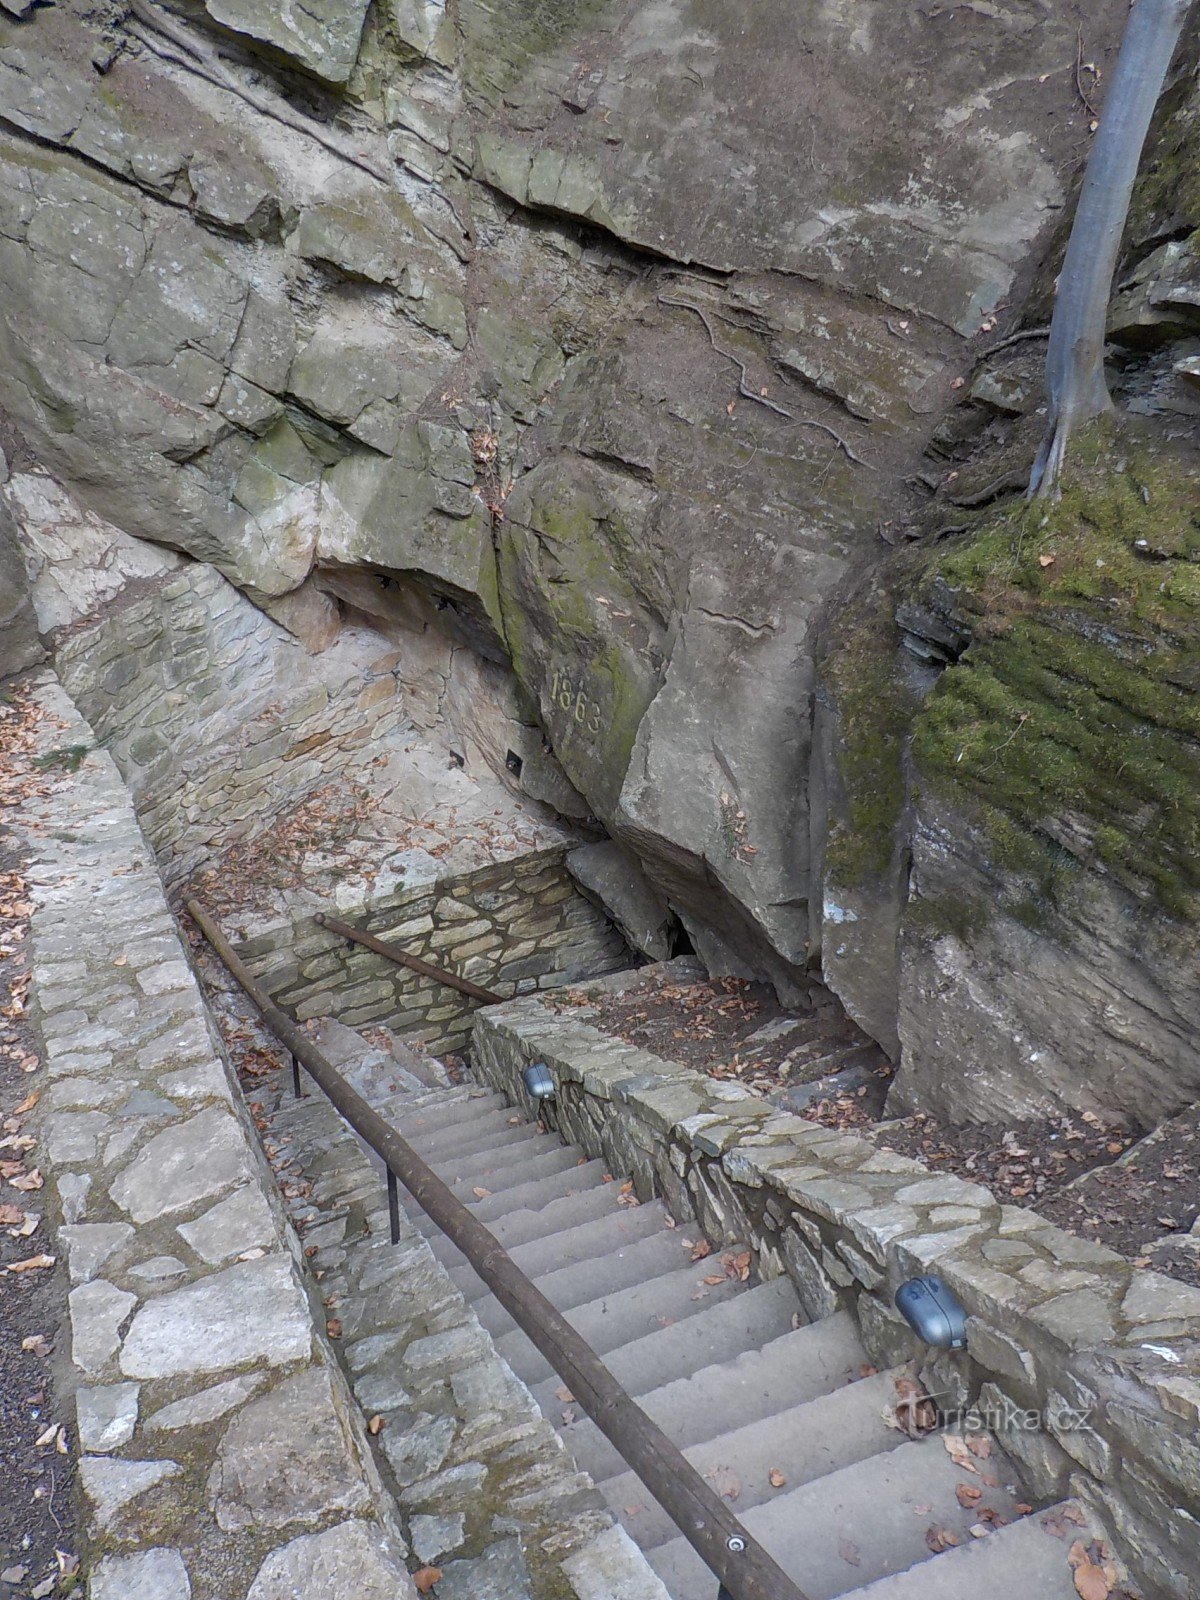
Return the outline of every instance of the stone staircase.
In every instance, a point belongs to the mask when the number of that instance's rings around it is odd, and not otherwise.
[[[432,1089],[390,1057],[350,1059],[328,1031],[321,1042],[353,1083],[389,1118],[569,1320],[812,1600],[851,1595],[880,1600],[1070,1600],[1077,1595],[1067,1554],[1073,1541],[1092,1537],[1084,1513],[1074,1504],[1024,1515],[1017,1473],[994,1441],[973,1472],[956,1462],[939,1433],[913,1439],[884,1420],[909,1369],[875,1372],[847,1313],[807,1323],[788,1279],[743,1278],[737,1246],[705,1252],[696,1224],[676,1223],[660,1200],[638,1205],[619,1175],[526,1121],[500,1096],[472,1085]],[[719,1586],[679,1532],[457,1250],[401,1191],[408,1215],[509,1365],[676,1600],[716,1600]]]

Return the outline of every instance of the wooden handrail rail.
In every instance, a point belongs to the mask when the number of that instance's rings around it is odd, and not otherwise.
[[[500,1004],[503,997],[448,970],[409,953],[327,913],[319,912],[314,917],[315,922],[329,931],[359,944],[388,959],[457,990],[485,1005]]]
[[[323,1090],[346,1121],[380,1157],[436,1225],[466,1256],[472,1267],[570,1389],[579,1405],[611,1442],[735,1600],[808,1600],[652,1419],[633,1400],[582,1337],[509,1256],[497,1239],[454,1194],[395,1128],[388,1124],[344,1079],[304,1033],[257,984],[216,924],[193,898],[185,908],[221,960],[257,1007],[266,1025]]]

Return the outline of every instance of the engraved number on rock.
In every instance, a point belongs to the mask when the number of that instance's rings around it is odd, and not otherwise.
[[[602,713],[600,705],[588,696],[584,687],[575,681],[567,671],[561,667],[554,670],[550,684],[550,702],[566,714],[589,733],[594,734],[599,733],[602,723]]]

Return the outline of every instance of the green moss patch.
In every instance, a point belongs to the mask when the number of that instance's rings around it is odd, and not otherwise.
[[[896,669],[901,638],[892,616],[894,604],[890,597],[877,592],[857,602],[839,624],[837,644],[825,662],[825,680],[837,703],[839,739],[838,761],[847,811],[832,820],[826,847],[826,868],[831,881],[845,887],[856,887],[887,870],[894,852],[897,829],[905,798],[905,747],[918,700]]]
[[[913,759],[922,780],[979,809],[1000,859],[1043,880],[1043,891],[1054,895],[1071,864],[1095,860],[1178,916],[1194,915],[1200,883],[1200,476],[1194,465],[1125,427],[1118,436],[1103,428],[1082,439],[1058,502],[1018,502],[988,519],[965,541],[939,555],[920,584],[922,600],[934,608],[951,606],[974,640],[960,662],[945,672],[914,723]]]

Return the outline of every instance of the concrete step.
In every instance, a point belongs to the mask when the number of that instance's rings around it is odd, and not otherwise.
[[[511,1211],[526,1209],[537,1210],[565,1196],[577,1194],[600,1184],[606,1168],[604,1163],[596,1161],[579,1166],[573,1164],[553,1174],[532,1180],[492,1193],[481,1199],[470,1195],[470,1185],[465,1186],[469,1197],[467,1202],[480,1220],[491,1227],[496,1219]],[[425,1234],[436,1232],[433,1224],[422,1214],[414,1219],[416,1226]]]
[[[737,1514],[859,1461],[898,1448],[906,1437],[884,1422],[884,1408],[895,1399],[894,1373],[882,1373],[795,1406],[781,1405],[775,1413],[685,1450],[686,1458],[722,1493],[736,1487]],[[678,1528],[630,1470],[604,1481],[601,1488],[612,1511],[643,1550],[649,1550],[678,1536]],[[783,1479],[777,1486],[770,1483],[772,1473]]]
[[[576,1306],[567,1312],[567,1319],[601,1356],[660,1331],[703,1317],[706,1311],[731,1298],[748,1299],[740,1284],[726,1278],[720,1285],[704,1286],[699,1265],[692,1266]],[[526,1384],[540,1382],[552,1369],[523,1333],[516,1329],[497,1340],[497,1350]]]
[[[527,1275],[535,1279],[566,1265],[589,1260],[623,1249],[642,1239],[669,1232],[667,1224],[669,1214],[662,1202],[655,1201],[635,1208],[621,1207],[576,1227],[506,1246],[513,1259]],[[480,1299],[489,1292],[464,1258],[449,1270],[452,1281],[472,1300]]]
[[[1010,1522],[1014,1516],[1014,1499],[1003,1484],[1013,1476],[997,1449],[988,1465],[1001,1487],[985,1489],[978,1474],[969,1474],[956,1467],[936,1434],[856,1463],[748,1510],[741,1521],[787,1571],[796,1574],[809,1600],[829,1600],[932,1559],[925,1535],[930,1528],[948,1531],[961,1545],[972,1542],[971,1530],[987,1507]],[[658,1547],[648,1555],[674,1600],[716,1600],[718,1584],[688,1543],[680,1537]],[[984,1490],[982,1499],[968,1510],[959,1504],[954,1490],[959,1483]]]
[[[754,1345],[780,1335],[791,1328],[793,1316],[802,1315],[791,1281],[781,1277],[767,1284],[753,1286],[727,1300],[705,1303],[704,1316],[664,1327],[609,1354],[607,1364],[628,1392],[636,1396],[658,1388],[674,1377],[686,1377],[707,1366],[728,1360]]]
[[[443,1091],[424,1097],[399,1096],[392,1102],[380,1102],[380,1113],[391,1115],[409,1139],[425,1138],[443,1127],[464,1123],[490,1111],[503,1111],[506,1116],[513,1114],[503,1096],[471,1086],[454,1090]]]
[[[853,1319],[847,1312],[842,1312],[771,1339],[760,1348],[745,1349],[727,1361],[704,1367],[690,1377],[679,1378],[640,1397],[642,1407],[682,1449],[699,1444],[792,1406],[797,1406],[831,1392],[857,1377],[866,1360]],[[563,1438],[579,1466],[599,1482],[626,1470],[619,1453],[588,1418],[563,1428]],[[547,1414],[562,1428],[562,1403]],[[555,1405],[552,1386],[543,1403]]]
[[[634,1214],[617,1208],[613,1185],[601,1185],[572,1191],[538,1208],[526,1207],[507,1212],[492,1219],[488,1225],[499,1241],[508,1248],[536,1240],[548,1239],[589,1223],[616,1215]],[[430,1246],[435,1256],[446,1266],[457,1269],[466,1265],[466,1257],[441,1233],[429,1237]]]
[[[491,1216],[510,1208],[504,1199],[507,1194],[533,1190],[535,1185],[542,1182],[552,1186],[558,1178],[583,1170],[575,1152],[556,1142],[528,1160],[488,1172],[473,1173],[465,1177],[456,1177],[457,1167],[439,1173],[458,1198],[472,1209],[488,1208]],[[402,1190],[404,1208],[423,1230],[432,1227],[421,1208]],[[476,1189],[486,1190],[484,1194],[475,1194]],[[552,1197],[553,1189],[548,1189],[547,1198]]]
[[[586,1258],[561,1266],[535,1277],[536,1286],[556,1308],[565,1311],[604,1295],[610,1296],[676,1273],[687,1258],[674,1234],[663,1228],[653,1235],[597,1257]],[[475,1313],[482,1325],[495,1337],[500,1337],[516,1326],[512,1318],[491,1295],[486,1294],[474,1302]]]
[[[1092,1523],[1079,1527],[1069,1523],[1071,1537],[1064,1539],[1045,1526],[1046,1512],[1041,1512],[990,1533],[986,1538],[969,1540],[895,1576],[886,1577],[853,1591],[854,1600],[1079,1600],[1067,1554],[1074,1538],[1104,1537],[1103,1531]],[[1072,1514],[1086,1515],[1078,1503],[1068,1502],[1054,1510],[1070,1507]]]
[[[491,1113],[457,1127],[448,1127],[435,1136],[410,1137],[401,1121],[398,1125],[401,1133],[426,1161],[433,1162],[460,1157],[473,1152],[484,1154],[499,1148],[519,1148],[542,1136],[530,1125],[513,1125],[504,1110]]]
[[[514,1146],[502,1144],[483,1151],[474,1151],[447,1156],[439,1154],[432,1164],[446,1183],[488,1188],[495,1192],[537,1176],[554,1172],[579,1163],[585,1159],[579,1151],[563,1144],[556,1135],[543,1134]]]
[[[503,1106],[487,1106],[479,1110],[474,1109],[472,1102],[463,1102],[461,1115],[456,1120],[443,1122],[430,1131],[422,1127],[409,1107],[402,1102],[398,1104],[384,1101],[374,1105],[379,1114],[400,1131],[405,1138],[428,1157],[445,1149],[460,1148],[468,1140],[484,1138],[490,1132],[514,1126],[510,1121],[511,1111]]]
[[[792,1313],[798,1308],[794,1290],[781,1278],[768,1285],[755,1286],[731,1297],[705,1302],[703,1315],[689,1317],[608,1351],[604,1362],[630,1394],[636,1396],[657,1388],[673,1375],[687,1376],[705,1366],[731,1358],[760,1338],[769,1339],[790,1327]],[[553,1393],[561,1384],[544,1364],[527,1380],[546,1415],[560,1421],[562,1406]]]

